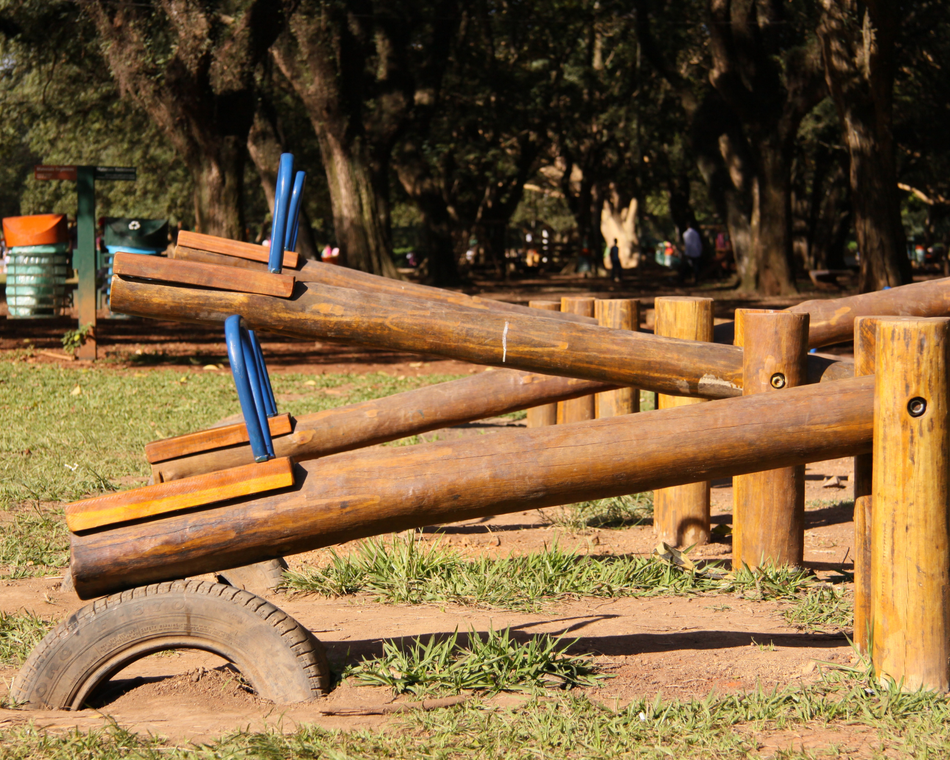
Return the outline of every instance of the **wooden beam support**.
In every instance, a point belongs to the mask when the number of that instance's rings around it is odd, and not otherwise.
[[[557,424],[557,403],[552,403],[534,406],[528,409],[526,421],[527,427],[532,428],[548,426]],[[556,312],[560,312],[560,302],[556,301],[529,301],[529,307],[536,309]]]
[[[872,663],[880,680],[897,682],[906,691],[925,689],[947,692],[950,687],[950,475],[950,319],[894,319],[880,318],[876,330],[873,448],[872,602],[870,628]]]
[[[293,486],[293,475],[291,459],[282,458],[167,483],[162,483],[122,492],[112,493],[68,504],[65,509],[67,528],[75,533],[162,515]]]
[[[611,329],[639,331],[640,315],[640,302],[636,299],[598,299],[595,303],[595,316],[600,326]],[[626,387],[617,390],[597,393],[595,397],[595,418],[600,419],[640,412],[640,388]]]
[[[558,402],[557,407],[557,424],[567,424],[595,419],[595,399],[593,395],[579,397],[568,401]],[[561,300],[560,312],[578,315],[594,319],[594,298],[587,296],[563,296]]]
[[[145,256],[120,252],[115,254],[113,261],[113,274],[117,276],[143,279],[169,283],[176,283],[243,293],[249,293],[288,299],[294,290],[294,279],[291,275],[245,272],[233,268],[173,260],[157,256]],[[118,311],[113,303],[113,311]]]
[[[698,481],[654,491],[654,529],[660,541],[676,548],[708,543],[710,527],[710,487],[708,481]],[[655,333],[660,336],[686,340],[707,342],[713,339],[713,300],[708,298],[684,297],[657,297],[655,301]],[[699,399],[657,394],[657,409],[670,409],[700,403]],[[678,466],[678,458],[675,453],[670,463],[672,467]],[[693,444],[683,441],[684,447]]]
[[[800,567],[803,563],[804,541],[804,466],[775,468],[734,477],[733,552],[733,567],[757,568],[763,565]],[[737,310],[737,342],[741,341],[744,348],[744,395],[765,393],[783,395],[793,388],[803,384],[808,330],[808,315],[785,312],[764,313],[756,310]]]
[[[739,398],[559,427],[502,431],[474,439],[433,443],[401,448],[363,449],[295,465],[296,486],[283,492],[238,500],[229,504],[72,537],[72,573],[82,599],[148,583],[216,571],[364,537],[422,526],[625,494],[758,470],[765,466],[785,466],[857,454],[870,449],[874,378],[852,379]]]
[[[249,438],[245,423],[239,423],[159,440],[145,445],[146,460],[151,464],[247,443]],[[293,427],[289,414],[280,414],[268,419],[269,430],[272,437],[282,436],[290,433]],[[156,482],[162,482],[159,478]]]

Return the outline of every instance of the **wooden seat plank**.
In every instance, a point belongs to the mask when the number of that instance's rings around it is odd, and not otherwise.
[[[145,455],[148,462],[154,464],[190,455],[245,443],[249,441],[246,425],[242,423],[204,430],[151,442],[145,446]],[[289,414],[280,414],[268,419],[271,438],[292,432],[293,424]]]
[[[183,230],[178,234],[177,245],[186,247],[265,263],[269,262],[269,248],[265,246],[233,240],[205,234]],[[295,251],[283,251],[282,266],[296,269],[301,265],[301,257]]]
[[[230,267],[164,258],[155,256],[144,256],[131,253],[117,252],[113,261],[114,275],[193,285],[207,288],[288,298],[292,293],[295,280],[294,276],[264,272],[251,272]]]
[[[159,515],[287,487],[294,485],[292,459],[285,457],[216,472],[106,495],[71,503],[65,509],[67,527],[74,533]]]

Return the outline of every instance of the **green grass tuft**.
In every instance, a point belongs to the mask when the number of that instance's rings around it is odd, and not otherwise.
[[[24,614],[7,613],[0,611],[0,664],[20,666],[40,641],[52,628],[54,624],[28,612]]]
[[[594,685],[602,676],[597,675],[589,659],[572,656],[565,653],[571,644],[545,635],[532,636],[523,644],[513,638],[509,629],[501,631],[489,630],[484,638],[473,631],[468,634],[466,646],[460,645],[457,632],[446,638],[430,637],[427,643],[415,638],[406,648],[393,641],[383,642],[383,657],[363,661],[345,673],[363,684],[390,687],[395,694],[457,694],[464,691],[496,692],[529,690],[546,687],[563,688]]]

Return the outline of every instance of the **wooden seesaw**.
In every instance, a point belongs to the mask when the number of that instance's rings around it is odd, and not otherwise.
[[[298,283],[272,294],[279,272],[261,273],[266,281],[240,293],[218,268],[162,262],[159,269],[139,269],[119,256],[112,292],[114,310],[166,318],[236,323],[241,344],[240,320],[275,332],[421,351],[612,386],[632,384],[673,394],[720,397],[706,404],[548,428],[499,432],[478,440],[428,444],[386,451],[361,449],[283,464],[285,480],[259,484],[264,478],[249,475],[245,493],[191,479],[234,474],[234,466],[127,492],[106,509],[95,499],[71,510],[71,517],[97,515],[91,522],[73,521],[71,571],[81,598],[113,594],[73,615],[43,641],[18,675],[11,692],[13,698],[37,707],[79,707],[99,682],[146,653],[176,647],[208,648],[235,663],[261,695],[282,703],[310,699],[327,689],[327,672],[320,645],[305,629],[264,600],[229,586],[180,579],[390,531],[566,503],[870,452],[875,438],[875,384],[882,375],[832,381],[741,397],[743,349],[645,336],[534,315],[503,314],[446,302],[433,304],[412,296],[368,296],[355,290]],[[273,465],[280,446],[265,443],[272,421],[261,372],[248,381],[254,409],[245,409],[245,428],[229,434],[250,439],[254,473]],[[910,417],[931,426],[946,416],[940,388],[932,384],[904,403]],[[841,366],[813,358],[807,364],[814,379],[830,379]],[[905,335],[876,341],[878,353],[909,342]],[[161,501],[162,487],[191,495],[191,501]],[[932,459],[935,438],[917,431],[912,444],[925,446]],[[880,673],[900,676],[910,671],[887,660]],[[254,346],[242,354],[246,367],[260,367]],[[946,689],[946,682],[925,674],[919,682]],[[265,439],[263,455],[254,450],[257,433]],[[946,379],[945,366],[934,360],[936,377]],[[874,636],[892,627],[877,619]],[[889,455],[874,473],[891,471]],[[893,565],[893,556],[874,565],[881,570]],[[931,323],[913,323],[909,329],[926,330]],[[896,605],[880,605],[882,619]]]

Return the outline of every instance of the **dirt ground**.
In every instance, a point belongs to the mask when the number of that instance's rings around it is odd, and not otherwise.
[[[376,603],[366,598],[327,599],[314,596],[271,594],[269,599],[309,628],[325,645],[334,669],[363,655],[380,652],[383,639],[509,627],[522,637],[541,632],[579,638],[575,651],[590,654],[599,668],[613,676],[589,695],[611,706],[644,696],[682,698],[776,686],[819,677],[816,662],[848,663],[853,653],[842,632],[805,633],[784,623],[779,604],[733,596],[682,598],[583,600],[554,604],[537,614],[443,606],[403,607]],[[290,732],[301,721],[344,730],[385,725],[394,698],[387,690],[343,685],[316,703],[276,707],[250,694],[239,678],[211,655],[187,651],[142,659],[115,677],[97,696],[95,708],[71,713],[0,710],[0,728],[34,721],[38,726],[94,728],[114,719],[123,726],[183,740],[207,740],[236,729],[271,727]],[[428,529],[419,536],[424,541],[440,541],[469,555],[498,557],[535,551],[552,544],[598,555],[649,554],[657,543],[650,526],[572,532],[552,525],[549,514],[525,512]],[[172,365],[200,370],[206,360],[223,359],[224,347],[220,329],[110,318],[99,322],[100,365],[124,372],[138,356],[150,355],[154,362],[135,361],[135,370]],[[805,562],[819,577],[853,569],[852,460],[832,460],[807,467]],[[263,345],[271,372],[385,372],[395,375],[483,371],[463,363],[361,348],[305,343],[263,335]],[[64,356],[59,338],[76,323],[63,320],[11,321],[0,317],[0,357],[87,367]],[[24,611],[57,620],[83,605],[73,594],[60,591],[57,577],[0,582],[0,611]],[[650,308],[655,295],[679,293],[672,284],[631,282],[618,291],[604,281],[564,280],[520,285],[492,295],[514,301],[584,292],[613,297],[639,297]],[[860,755],[866,736],[858,730],[829,737],[820,731],[763,738],[763,753],[771,746],[821,746],[833,742]],[[791,302],[741,301],[728,291],[704,290],[701,294],[717,298],[717,319],[728,319],[736,305],[783,307]],[[731,481],[712,483],[713,523],[731,523]],[[728,559],[731,549],[728,537],[694,550],[693,557]],[[320,552],[288,558],[292,568],[321,561]],[[0,669],[0,693],[5,693],[16,669]],[[516,704],[521,697],[502,694],[500,703]],[[500,427],[518,423],[497,419],[483,424]],[[652,328],[652,308],[646,310],[646,325]]]

